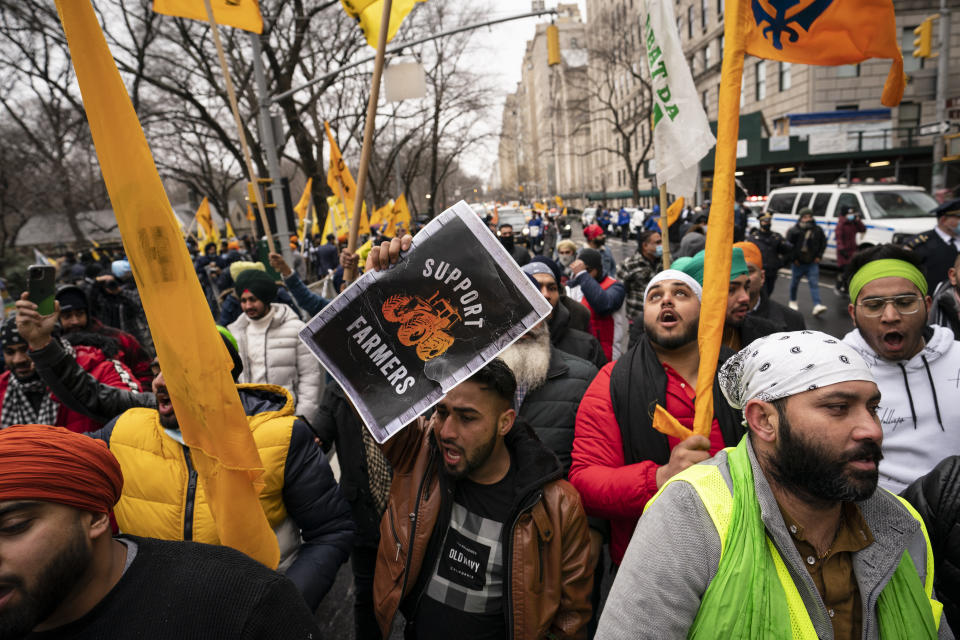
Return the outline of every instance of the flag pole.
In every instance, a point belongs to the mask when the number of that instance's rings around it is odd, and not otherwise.
[[[392,5],[392,0],[383,0],[383,8],[374,67],[372,77],[364,132],[364,136],[357,182],[357,191],[350,223],[348,241],[348,251],[356,252],[360,218],[362,209],[369,160],[372,153],[372,143],[382,70],[383,69]],[[356,279],[356,272],[353,268],[344,270],[344,282],[351,282]]]
[[[662,238],[661,240],[663,253],[662,258],[663,269],[669,269],[672,261],[669,240],[669,217],[667,211],[667,192],[665,183],[660,183],[659,188],[660,224],[662,232]]]
[[[276,251],[269,223],[264,206],[263,199],[249,149],[243,129],[234,87],[229,72],[224,51],[220,38],[218,26],[214,18],[211,0],[204,0],[208,21],[210,25],[230,104],[232,113],[235,121],[247,171],[253,191],[257,195],[256,200],[259,216],[266,235],[269,251],[274,254]]]

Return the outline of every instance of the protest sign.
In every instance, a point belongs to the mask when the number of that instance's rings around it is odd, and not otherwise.
[[[409,252],[390,270],[366,273],[311,320],[299,336],[342,387],[376,440],[383,442],[437,402],[451,388],[474,373],[551,312],[550,305],[472,209],[463,200],[435,218],[417,234]]]

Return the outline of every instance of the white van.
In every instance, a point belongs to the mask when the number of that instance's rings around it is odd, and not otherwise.
[[[836,264],[836,250],[835,231],[838,214],[850,206],[861,212],[867,232],[858,235],[858,243],[880,244],[885,243],[904,244],[917,234],[933,229],[936,225],[936,217],[930,213],[939,205],[922,187],[889,184],[842,184],[838,185],[800,185],[774,189],[769,195],[763,210],[773,216],[772,229],[784,235],[797,221],[798,211],[806,207],[813,211],[817,223],[824,231],[827,238],[827,248],[822,261],[828,264]]]

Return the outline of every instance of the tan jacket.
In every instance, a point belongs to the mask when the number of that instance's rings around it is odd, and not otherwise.
[[[591,611],[590,599],[593,581],[593,568],[589,562],[589,538],[587,520],[577,491],[562,476],[562,470],[554,455],[538,441],[527,426],[518,421],[505,439],[517,465],[518,486],[525,487],[523,499],[513,515],[512,533],[504,550],[505,571],[510,575],[504,592],[504,611],[509,637],[515,640],[534,640],[542,638],[584,638]],[[442,504],[442,493],[452,496],[446,480],[441,484],[441,456],[434,437],[424,418],[403,430],[382,446],[394,472],[388,508],[381,522],[381,536],[374,582],[374,605],[383,636],[387,637],[396,613],[405,599],[403,610],[413,612],[421,594],[415,592],[431,536],[441,512],[449,514],[450,504]]]

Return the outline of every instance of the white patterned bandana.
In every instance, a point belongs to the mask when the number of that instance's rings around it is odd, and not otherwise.
[[[805,330],[801,331],[776,333],[754,341],[725,362],[718,373],[721,389],[731,407],[742,410],[751,399],[769,402],[840,382],[853,381],[876,382],[864,359],[853,349],[836,338],[821,332]]]

